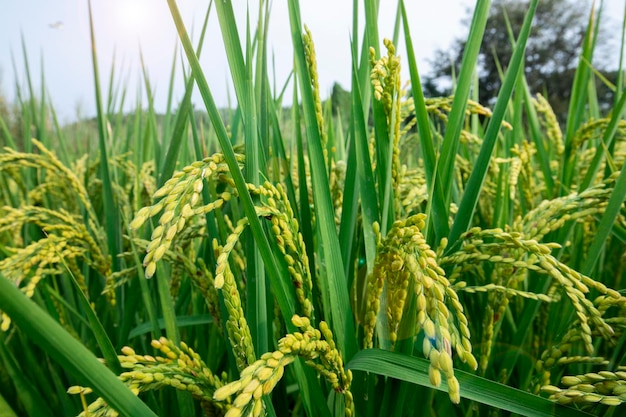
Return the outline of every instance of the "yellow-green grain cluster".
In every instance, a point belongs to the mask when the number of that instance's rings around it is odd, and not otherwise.
[[[159,225],[154,228],[144,261],[145,273],[147,278],[152,277],[156,271],[156,264],[170,247],[176,235],[184,229],[187,220],[197,215],[208,213],[222,206],[231,196],[229,192],[222,193],[220,197],[203,206],[202,192],[205,180],[218,177],[222,174],[228,173],[228,168],[224,161],[223,155],[215,154],[213,156],[189,165],[178,172],[169,180],[153,195],[153,199],[161,199],[152,205],[139,210],[130,225],[131,229],[138,229],[150,218],[162,212],[159,218]],[[243,157],[238,155],[238,161],[243,163]]]
[[[459,265],[453,275],[455,280],[468,265],[484,262],[508,265],[513,271],[512,277],[506,280],[505,286],[513,288],[526,276],[524,271],[531,271],[547,276],[557,284],[569,299],[576,313],[585,349],[590,353],[594,351],[591,324],[605,339],[610,339],[615,331],[603,318],[602,312],[586,297],[592,288],[614,303],[623,302],[624,298],[618,292],[607,287],[603,284],[579,273],[558,260],[551,254],[552,250],[560,247],[560,245],[540,243],[533,239],[524,239],[521,232],[506,232],[501,229],[480,230],[479,228],[473,228],[464,235],[465,242],[463,249],[442,259],[441,264]],[[500,310],[507,305],[508,295],[500,307],[499,316],[504,311]],[[536,299],[549,300],[543,296],[535,295]],[[524,293],[508,292],[509,295],[521,295]],[[506,258],[502,253],[509,254]],[[528,298],[530,294],[523,294]]]
[[[394,191],[397,193],[400,181],[401,168],[399,147],[401,119],[401,102],[400,59],[396,54],[395,47],[390,39],[384,39],[384,44],[388,54],[375,61],[375,52],[374,48],[370,48],[370,61],[372,68],[370,77],[374,93],[374,98],[382,102],[387,124],[387,132],[390,142],[393,143],[391,159],[391,177]],[[399,202],[396,197],[396,206],[399,207]]]
[[[82,290],[86,289],[83,265],[87,266],[108,281],[111,273],[111,260],[107,252],[104,232],[98,220],[83,181],[77,174],[84,172],[85,158],[78,160],[76,164],[76,172],[66,166],[38,140],[31,139],[38,153],[25,153],[6,148],[0,155],[0,171],[3,175],[3,183],[22,191],[15,193],[14,206],[0,207],[0,233],[10,237],[13,244],[6,248],[0,267],[4,276],[14,282],[28,297],[32,297],[39,283],[48,276],[72,275]],[[24,170],[34,171],[40,180],[34,186],[24,183]],[[42,237],[24,242],[22,231],[27,227],[37,231]],[[0,319],[0,328],[7,331],[11,319],[3,313]],[[115,302],[114,294],[109,294],[111,303]],[[52,201],[54,208],[47,208]],[[65,321],[62,314],[60,320]]]
[[[611,406],[618,406],[626,402],[626,367],[621,366],[615,371],[601,371],[572,376],[562,376],[561,383],[564,387],[563,389],[553,385],[547,385],[542,388],[542,392],[549,394],[551,399],[561,404],[575,404],[581,406],[587,406],[599,404]]]
[[[303,358],[307,364],[315,369],[331,386],[336,391],[345,395],[345,416],[351,416],[354,412],[352,395],[349,389],[352,379],[352,372],[344,370],[343,361],[334,341],[333,335],[326,323],[322,321],[319,325],[319,329],[312,327],[307,317],[294,316],[291,321],[301,331],[288,334],[278,341],[278,351],[264,353],[260,359],[251,364],[241,372],[238,380],[225,385],[216,391],[213,398],[217,401],[227,401],[231,396],[235,396],[234,400],[226,406],[228,410],[225,416],[229,417],[248,416],[258,417],[263,411],[262,395],[269,395],[283,376],[285,367],[299,357]]]
[[[474,369],[478,366],[472,352],[468,322],[456,292],[445,277],[443,269],[438,265],[436,253],[428,246],[421,232],[425,226],[425,215],[418,214],[401,221],[396,221],[386,237],[379,241],[373,272],[368,280],[367,303],[365,318],[365,347],[372,347],[378,313],[381,303],[379,299],[384,292],[386,296],[384,301],[387,324],[390,341],[393,347],[399,336],[414,338],[414,334],[398,335],[398,330],[403,319],[405,303],[410,291],[416,299],[417,317],[408,319],[414,320],[418,330],[424,330],[423,353],[431,362],[429,374],[434,385],[439,385],[442,371],[448,380],[449,394],[452,401],[458,403],[460,399],[459,383],[454,376],[452,361],[452,348],[460,359]]]
[[[238,368],[241,370],[256,360],[252,338],[242,305],[240,294],[228,261],[228,256],[249,222],[244,217],[238,223],[233,232],[229,235],[223,248],[218,248],[219,255],[217,259],[216,273],[214,283],[215,287],[221,291],[228,315],[226,322],[226,327],[228,332],[229,338]]]
[[[322,109],[322,104],[320,96],[319,77],[317,66],[317,61],[312,34],[307,26],[304,26],[303,43],[307,67],[314,98],[315,111],[320,137],[324,158],[327,165],[328,163],[328,153],[327,149],[328,137],[325,127]]]
[[[142,392],[170,387],[182,391],[188,392],[195,398],[203,403],[214,403],[213,406],[223,410],[227,406],[227,402],[223,403],[213,402],[213,394],[224,385],[223,379],[214,375],[197,353],[183,342],[177,345],[163,337],[158,340],[152,340],[152,347],[161,353],[157,356],[137,354],[131,347],[124,347],[119,358],[122,367],[126,370],[119,377],[129,388],[136,395]],[[103,399],[99,398],[86,407],[79,417],[117,417],[118,413],[107,405]],[[74,386],[67,391],[72,394],[87,394],[89,389]]]
[[[553,151],[555,156],[562,156],[564,149],[564,144],[563,135],[557,118],[552,108],[547,100],[542,95],[538,93],[532,101],[536,111],[540,117],[539,119],[542,125],[543,130],[548,141],[549,146]]]
[[[290,277],[295,289],[297,300],[300,305],[302,315],[312,318],[313,312],[312,292],[313,284],[308,257],[302,235],[299,229],[299,224],[292,209],[283,186],[279,184],[275,186],[268,182],[259,187],[248,185],[249,192],[262,196],[263,200],[257,210],[258,215],[270,220],[271,224],[271,231],[274,236],[279,250],[285,260]]]

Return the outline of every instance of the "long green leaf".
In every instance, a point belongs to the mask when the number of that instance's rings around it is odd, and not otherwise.
[[[9,315],[14,323],[65,369],[79,379],[78,383],[89,386],[110,405],[122,414],[129,416],[157,416],[138,398],[104,365],[88,350],[66,331],[60,325],[44,312],[9,281],[0,275],[0,303],[4,312]]]
[[[165,159],[160,171],[157,185],[161,186],[173,175],[176,165],[181,146],[184,140],[185,125],[188,119],[189,111],[192,107],[191,102],[191,97],[193,90],[194,82],[193,73],[186,82],[185,87],[185,93],[178,109],[174,123],[174,127]],[[196,54],[199,58],[201,52],[204,39],[213,2],[211,1],[207,10],[203,24],[198,45],[196,50]],[[167,128],[165,132],[167,135]]]
[[[497,101],[477,159],[465,189],[461,203],[451,231],[448,240],[451,244],[449,250],[453,248],[461,235],[469,228],[487,173],[489,164],[507,107],[518,77],[518,73],[523,70],[523,58],[533,18],[538,4],[538,0],[532,0],[527,13],[501,89],[498,95]]]
[[[588,63],[591,63],[595,44],[594,39],[595,26],[596,22],[595,15],[595,3],[591,10],[588,24],[582,47],[582,51],[575,74],[572,88],[567,117],[564,150],[562,158],[561,181],[562,186],[560,190],[560,195],[564,195],[569,191],[575,165],[573,162],[576,156],[575,151],[572,147],[575,133],[583,122],[583,120],[588,91],[586,87],[590,76],[590,71]]]
[[[354,132],[354,140],[356,151],[356,160],[359,189],[361,200],[361,211],[363,218],[362,224],[367,266],[368,273],[372,271],[376,254],[376,240],[372,226],[375,221],[379,221],[379,214],[378,201],[376,197],[374,174],[373,175],[368,145],[368,138],[365,121],[365,116],[362,110],[362,101],[361,89],[357,79],[356,69],[353,64],[353,90],[351,95],[352,99],[352,129]]]
[[[478,0],[474,12],[468,40],[465,46],[457,85],[441,149],[440,160],[437,166],[437,174],[434,180],[434,190],[442,189],[443,200],[434,197],[432,203],[433,209],[440,218],[447,219],[449,212],[449,205],[453,181],[452,182],[455,161],[459,146],[460,134],[464,124],[466,108],[470,90],[473,80],[473,76],[489,12],[491,0]],[[449,229],[447,221],[433,223],[434,241],[438,241],[448,235]],[[434,222],[436,216],[431,216],[429,223]],[[449,242],[453,244],[454,240]]]
[[[461,389],[461,398],[475,401],[507,411],[526,416],[539,417],[564,416],[588,416],[590,415],[581,411],[556,404],[544,398],[455,369],[455,375],[459,382]],[[447,391],[447,385],[445,381],[438,387],[432,387],[427,373],[431,362],[425,359],[377,349],[369,349],[358,352],[346,366],[348,369],[374,373],[442,391]]]
[[[328,177],[326,171],[319,130],[316,118],[314,100],[303,47],[299,4],[298,0],[289,1],[289,9],[291,32],[299,84],[302,95],[302,103],[308,141],[307,145],[311,167],[311,174],[313,186],[313,194],[319,234],[319,245],[323,250],[323,255],[326,262],[326,271],[325,275],[329,285],[332,317],[332,329],[338,337],[337,343],[344,358],[348,359],[357,351],[354,326],[337,233],[335,227],[334,214],[331,201]]]
[[[243,209],[250,223],[250,227],[262,257],[279,306],[284,317],[292,317],[295,311],[295,293],[293,287],[281,276],[280,271],[260,222],[256,215],[255,209],[242,174],[239,168],[232,145],[216,104],[213,98],[205,76],[190,41],[175,0],[168,0],[168,4],[180,38],[194,75],[197,84],[215,131],[227,164],[242,202]],[[288,320],[287,325],[294,328]]]
[[[435,183],[434,179],[436,171],[437,163],[433,137],[431,130],[431,126],[426,108],[424,95],[417,67],[409,25],[403,0],[400,3],[403,23],[411,83],[411,91],[415,106],[415,113],[419,135],[421,155],[423,161],[426,180],[428,190],[433,190],[433,194],[432,201],[437,201],[438,210],[431,210],[432,220],[429,225],[447,223],[447,217],[445,217],[445,212],[441,208],[445,203],[441,186],[441,182]]]
[[[90,328],[102,352],[104,358],[109,367],[114,373],[119,374],[123,371],[112,343],[94,309],[80,287],[74,276],[70,273],[69,275],[70,280],[76,291],[78,301],[86,316],[90,326]]]
[[[244,125],[244,141],[246,158],[245,173],[246,182],[259,186],[260,172],[260,146],[257,125],[258,118],[254,93],[252,70],[252,48],[249,42],[246,43],[246,61],[244,59],[231,0],[215,2],[227,56]],[[267,293],[264,270],[260,255],[250,234],[246,234],[245,241],[247,280],[247,296],[248,308],[246,312],[246,317],[250,325],[254,345],[259,355],[268,350],[268,322],[266,301]],[[258,17],[262,19],[262,14]]]
[[[599,224],[592,242],[587,253],[587,257],[581,271],[582,274],[590,276],[596,263],[599,258],[606,241],[610,234],[613,227],[626,199],[626,167],[622,167],[620,174],[615,184],[615,186],[607,205],[606,209]],[[625,93],[622,98],[626,98]]]
[[[17,417],[17,414],[16,414],[2,395],[0,395],[0,417]]]
[[[41,393],[36,390],[33,384],[28,381],[23,369],[20,369],[20,365],[29,365],[25,363],[20,364],[5,344],[6,339],[4,335],[0,335],[0,363],[2,363],[4,370],[11,380],[11,382],[17,394],[17,398],[22,404],[29,416],[53,417],[48,407],[43,406],[40,401]]]
[[[379,218],[375,219],[379,221],[382,234],[385,235],[395,217],[393,206],[393,196],[391,172],[391,148],[393,140],[390,136],[387,126],[387,117],[381,100],[374,99],[371,104],[374,125],[375,141],[376,167],[374,173],[377,180],[378,190],[377,198],[378,196]],[[374,49],[376,58],[380,56],[378,25],[378,2],[374,0],[369,0],[365,2],[365,17],[366,37],[370,47]],[[368,84],[361,84],[361,91],[365,90],[367,85],[368,91],[373,89],[372,83]]]
[[[596,151],[584,178],[580,186],[580,191],[586,190],[589,187],[596,176],[605,153],[605,149],[611,149],[618,128],[619,122],[623,120],[622,118],[626,109],[626,94],[622,92],[620,101],[612,108],[610,121],[604,132],[601,143],[596,147]]]
[[[550,156],[544,140],[543,134],[541,132],[536,110],[532,103],[532,97],[525,78],[524,76],[523,89],[524,87],[524,101],[528,123],[530,136],[537,150],[537,153],[546,187],[546,192],[548,197],[554,197],[554,180],[551,167],[550,166]]]
[[[91,46],[95,93],[100,156],[101,160],[100,166],[101,174],[104,209],[106,213],[106,233],[108,241],[109,253],[112,259],[115,271],[119,270],[120,261],[118,255],[121,251],[122,242],[121,235],[119,210],[113,190],[113,186],[109,169],[107,146],[107,136],[105,127],[106,117],[102,104],[97,55],[94,31],[93,16],[91,6],[91,0],[88,1]]]

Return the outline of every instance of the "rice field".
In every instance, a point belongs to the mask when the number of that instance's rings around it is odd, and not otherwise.
[[[210,2],[200,36],[192,42],[174,0],[167,0],[180,40],[187,69],[184,99],[165,114],[157,114],[151,103],[125,115],[103,86],[96,47],[92,50],[98,117],[69,126],[59,125],[54,108],[32,91],[22,91],[12,113],[0,112],[0,342],[0,416],[324,416],[548,416],[623,415],[626,405],[626,172],[626,98],[623,75],[612,85],[614,104],[605,114],[597,104],[593,55],[598,24],[596,10],[591,10],[564,126],[559,124],[547,98],[526,88],[524,54],[538,0],[530,0],[522,31],[510,34],[515,49],[493,108],[478,102],[474,73],[491,1],[477,0],[462,62],[451,97],[424,97],[403,0],[399,0],[396,29],[393,34],[378,33],[377,1],[354,2],[353,32],[364,40],[352,43],[350,104],[336,115],[319,88],[315,41],[297,0],[288,1],[294,68],[284,85],[293,85],[293,106],[283,107],[285,89],[273,87],[266,41],[270,4],[262,1],[260,18],[238,33],[231,1]],[[207,79],[198,60],[209,15],[218,16],[224,44],[237,100],[231,109],[217,108],[211,89],[216,80]],[[194,88],[201,94],[207,117],[201,117],[190,102]],[[401,66],[409,68],[409,80],[401,79]]]

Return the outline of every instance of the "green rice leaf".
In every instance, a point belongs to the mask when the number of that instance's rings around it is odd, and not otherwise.
[[[37,391],[32,383],[28,380],[24,370],[20,368],[20,365],[6,344],[6,339],[4,335],[0,335],[0,361],[17,394],[17,398],[23,406],[28,415],[33,417],[37,416],[48,417],[53,417],[48,407],[44,406],[40,400],[41,394]],[[5,403],[4,406],[0,403],[0,416],[2,416],[1,410],[5,409],[5,412],[11,411],[9,405]],[[21,363],[27,367],[30,363]],[[38,364],[31,364],[31,366],[37,366]],[[0,401],[5,401],[2,397]]]
[[[437,242],[442,238],[448,236],[449,228],[448,221],[434,222],[436,215],[443,219],[448,219],[450,201],[453,183],[452,179],[456,157],[459,147],[460,135],[465,119],[465,113],[470,90],[473,80],[473,76],[489,12],[491,0],[478,0],[475,8],[468,39],[464,50],[458,82],[455,90],[454,97],[441,149],[440,160],[437,165],[437,174],[434,180],[434,190],[441,189],[444,199],[434,198],[432,202],[432,210],[438,214],[430,217],[435,235],[433,240]],[[451,245],[455,242],[450,240]]]
[[[572,88],[567,116],[564,150],[562,159],[561,174],[561,184],[560,195],[565,195],[571,184],[575,164],[571,162],[575,158],[574,149],[572,148],[574,135],[583,122],[584,114],[588,91],[587,87],[590,75],[590,71],[588,63],[592,62],[595,40],[594,36],[596,23],[595,3],[590,12],[587,29],[583,40],[582,51],[576,71]]]
[[[592,183],[600,167],[606,149],[611,149],[613,144],[619,123],[623,118],[624,113],[626,110],[626,94],[622,92],[620,101],[612,108],[610,121],[604,132],[601,143],[597,147],[592,161],[580,186],[580,191],[587,189]]]
[[[164,162],[161,168],[158,179],[158,185],[161,186],[173,175],[176,165],[181,146],[185,138],[184,134],[186,125],[189,115],[189,111],[192,107],[191,102],[191,96],[193,91],[194,81],[192,73],[187,80],[185,86],[185,93],[175,117],[174,126]],[[198,58],[200,55],[207,27],[208,21],[210,15],[212,2],[211,1],[206,13],[200,37],[196,51]],[[164,132],[169,133],[165,125]]]
[[[17,415],[2,395],[0,395],[0,417],[17,417]]]
[[[538,417],[542,416],[549,417],[556,415],[563,416],[588,416],[588,414],[578,410],[558,405],[544,398],[455,369],[455,375],[459,382],[461,389],[461,398],[475,401],[507,411],[525,416]],[[425,359],[377,349],[369,349],[358,352],[347,365],[348,369],[373,373],[442,391],[447,391],[447,385],[445,381],[438,387],[433,387],[430,382],[428,374],[429,361]]]
[[[344,358],[349,359],[356,351],[356,340],[346,281],[338,238],[334,220],[328,177],[326,171],[319,130],[316,118],[314,101],[303,48],[299,2],[296,0],[289,2],[289,11],[292,39],[300,89],[302,96],[302,102],[307,138],[315,207],[319,237],[319,245],[322,249],[326,267],[325,275],[329,285],[331,314],[331,327],[335,335],[345,335],[345,338],[338,338],[338,344]]]
[[[517,80],[519,72],[523,70],[523,58],[533,18],[538,4],[538,0],[532,0],[527,13],[501,88],[497,99],[492,118],[491,118],[477,159],[467,184],[454,222],[448,240],[451,244],[447,249],[451,250],[461,235],[468,229],[471,221],[486,177],[490,159],[493,153],[508,104]]]
[[[0,303],[4,312],[10,316],[13,322],[56,361],[65,369],[78,379],[77,384],[89,386],[110,405],[122,414],[130,416],[157,416],[137,397],[104,365],[88,350],[79,342],[65,331],[60,325],[44,312],[33,301],[29,299],[9,281],[0,275]]]
[[[587,253],[587,257],[581,271],[582,274],[589,276],[592,274],[593,269],[601,254],[607,239],[611,233],[612,228],[616,224],[616,220],[624,206],[624,201],[626,201],[626,170],[623,166],[621,171],[609,200],[605,211],[598,225],[592,242]],[[626,94],[624,94],[621,101],[626,98]]]
[[[168,4],[186,54],[211,121],[216,132],[219,143],[241,199],[244,212],[250,223],[250,228],[257,244],[279,306],[284,317],[292,317],[295,311],[295,296],[293,287],[281,276],[280,271],[260,222],[256,215],[255,209],[242,174],[239,168],[230,139],[227,132],[197,57],[194,52],[175,0],[168,0]],[[288,321],[288,326],[292,325]]]
[[[120,270],[120,260],[117,255],[121,252],[122,245],[119,210],[113,190],[113,185],[108,162],[107,141],[105,113],[102,105],[102,101],[99,77],[99,73],[92,12],[91,7],[91,0],[88,1],[89,11],[90,33],[95,92],[97,115],[97,122],[99,138],[99,148],[101,161],[100,166],[101,174],[104,209],[107,214],[105,223],[108,241],[109,253],[113,261],[114,270]]]

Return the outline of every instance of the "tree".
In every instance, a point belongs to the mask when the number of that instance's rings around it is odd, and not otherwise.
[[[575,0],[544,0],[539,3],[526,51],[525,74],[531,93],[540,92],[548,98],[561,122],[567,113],[569,97],[581,47],[588,22],[588,9]],[[528,2],[521,0],[495,0],[491,9],[479,55],[478,70],[480,85],[479,99],[482,104],[489,104],[494,100],[501,86],[501,78],[499,67],[504,70],[512,55],[512,49],[504,18],[508,17],[514,34],[518,34],[528,8]],[[451,64],[459,71],[465,44],[465,40],[456,40],[449,51],[438,50],[432,63],[433,70],[424,83],[429,86],[428,92],[432,94],[445,94],[449,88],[451,77]],[[596,56],[601,55],[603,46],[598,43]]]

